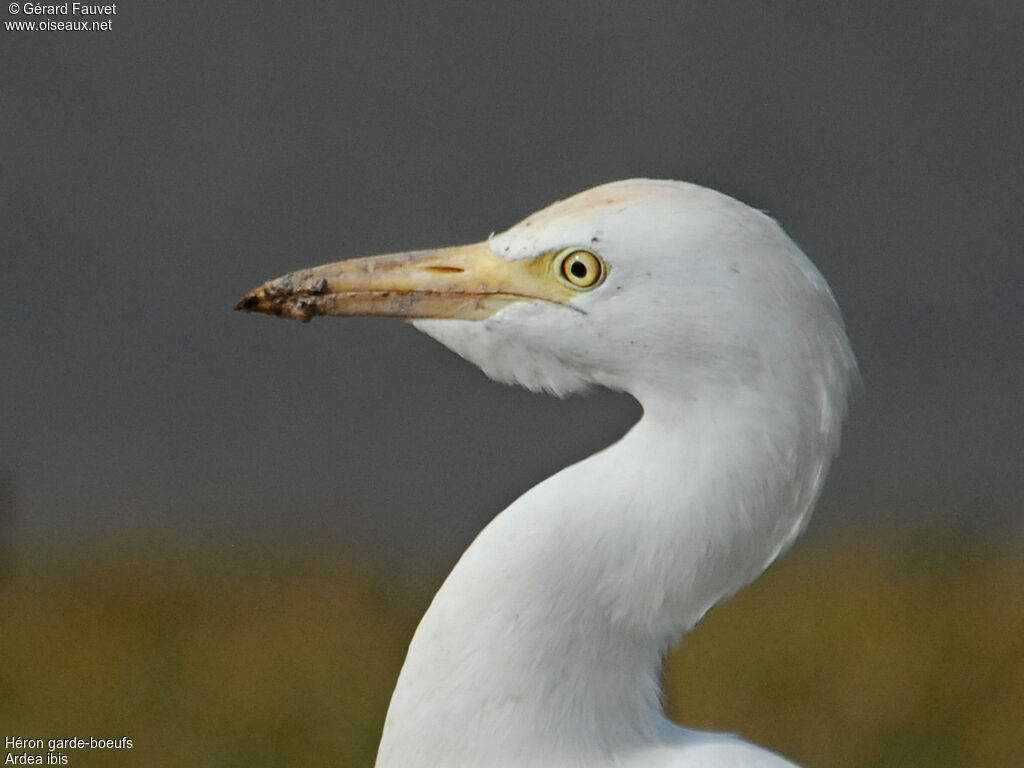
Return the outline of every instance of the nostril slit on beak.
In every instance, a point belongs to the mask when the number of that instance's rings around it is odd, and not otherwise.
[[[463,268],[451,266],[427,266],[424,270],[437,273],[461,273],[465,271]]]

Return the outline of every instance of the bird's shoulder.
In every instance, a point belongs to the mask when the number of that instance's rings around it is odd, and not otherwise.
[[[623,768],[797,768],[795,764],[775,753],[747,742],[730,734],[696,731],[679,728],[667,745],[641,750],[623,763]]]

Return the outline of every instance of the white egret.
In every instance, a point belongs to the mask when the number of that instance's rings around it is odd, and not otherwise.
[[[422,620],[411,642],[388,712],[376,765],[380,768],[681,768],[685,766],[784,766],[791,762],[733,736],[688,730],[672,724],[662,712],[659,677],[665,653],[714,606],[756,578],[804,529],[837,446],[856,367],[837,307],[824,278],[771,218],[721,193],[675,181],[629,180],[602,185],[550,206],[501,234],[474,245],[356,259],[296,272],[263,285],[239,301],[239,307],[307,320],[319,314],[404,316],[496,380],[563,395],[597,385],[629,393],[643,406],[643,417],[617,443],[530,489],[486,527],[456,565]]]

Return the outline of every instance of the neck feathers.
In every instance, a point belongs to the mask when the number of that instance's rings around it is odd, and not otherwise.
[[[377,768],[500,764],[515,755],[517,766],[552,763],[564,754],[567,764],[581,764],[659,740],[668,727],[658,698],[661,663],[666,651],[714,605],[757,577],[802,529],[819,489],[836,442],[819,409],[830,404],[812,399],[802,409],[778,410],[764,397],[737,398],[734,392],[727,400],[685,403],[650,396],[645,402],[646,416],[614,446],[553,476],[521,497],[481,533],[438,593],[414,637],[392,701],[378,759]]]

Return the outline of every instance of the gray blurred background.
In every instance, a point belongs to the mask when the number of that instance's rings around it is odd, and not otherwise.
[[[865,382],[812,530],[818,536],[871,527],[918,530],[941,536],[1002,536],[1021,530],[1024,345],[1024,5],[1017,3],[785,3],[595,2],[487,4],[123,2],[110,32],[2,32],[0,354],[0,475],[4,481],[0,534],[6,545],[114,540],[153,530],[205,538],[347,548],[390,562],[409,557],[443,570],[495,512],[540,478],[612,441],[639,415],[629,398],[600,392],[563,401],[502,387],[399,320],[329,319],[305,325],[231,311],[245,290],[291,269],[368,253],[475,241],[560,198],[601,182],[632,176],[674,177],[717,188],[776,216],[826,275],[843,309]]]

